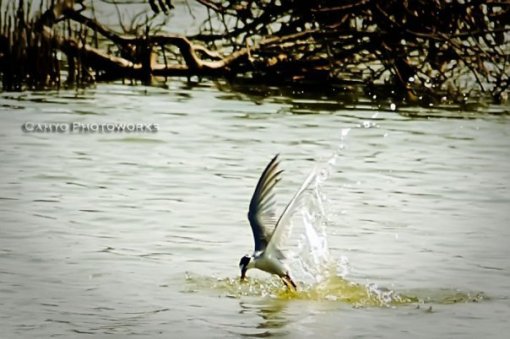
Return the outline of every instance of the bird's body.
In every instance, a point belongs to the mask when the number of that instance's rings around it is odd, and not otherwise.
[[[273,211],[274,199],[273,189],[280,179],[280,174],[284,171],[278,170],[278,155],[276,155],[267,166],[263,172],[258,182],[250,202],[248,217],[254,238],[255,248],[253,255],[242,257],[239,264],[241,271],[241,281],[245,278],[247,269],[256,268],[269,273],[278,275],[284,282],[288,288],[295,289],[296,285],[290,275],[288,266],[283,261],[285,257],[282,252],[281,246],[291,225],[290,218],[299,198],[301,194],[308,186],[310,179],[307,179],[300,189],[289,203],[276,222]]]
[[[281,276],[287,274],[288,274],[288,269],[286,265],[279,259],[272,256],[264,252],[254,255],[253,258],[254,267],[266,272],[274,274]]]
[[[256,268],[265,272],[278,275],[283,281],[287,287],[295,290],[297,286],[292,279],[289,272],[288,266],[277,257],[272,256],[272,255],[265,252],[261,252],[259,253],[255,253],[251,256],[244,256],[241,260],[240,264],[241,272],[241,280],[244,280],[247,269]],[[248,263],[243,266],[243,261]]]

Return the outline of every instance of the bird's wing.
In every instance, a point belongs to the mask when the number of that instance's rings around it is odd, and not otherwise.
[[[316,179],[317,175],[316,168],[309,175],[291,200],[285,208],[276,225],[266,248],[266,253],[270,253],[280,257],[283,245],[290,234],[292,229],[292,225],[291,218],[300,206],[300,202],[304,192],[305,192]]]
[[[280,176],[283,171],[278,169],[278,154],[268,164],[262,174],[258,182],[249,205],[248,217],[253,233],[255,245],[255,251],[261,251],[265,249],[273,231],[268,228],[269,225],[275,225],[275,215],[273,211],[274,199],[274,194],[273,189],[280,179]]]

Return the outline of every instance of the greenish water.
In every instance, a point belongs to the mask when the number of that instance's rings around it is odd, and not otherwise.
[[[493,114],[440,109],[404,108],[401,114],[373,106],[368,100],[350,102],[300,93],[219,90],[210,83],[192,87],[175,81],[167,89],[108,85],[82,91],[0,93],[0,326],[2,338],[85,337],[283,337],[335,336],[364,338],[505,337],[510,313],[509,227],[510,213],[510,120],[508,107],[490,106],[482,109]],[[317,284],[303,284],[297,293],[286,292],[279,280],[251,270],[247,284],[239,284],[238,259],[252,250],[252,238],[246,216],[248,202],[261,170],[275,153],[280,153],[285,172],[278,188],[279,208],[283,208],[313,167],[337,153],[336,163],[320,191],[327,198],[324,224],[330,257],[335,266],[327,278]],[[157,132],[76,133],[40,133],[21,130],[27,122],[35,124],[158,124]],[[351,129],[339,150],[342,130]]]

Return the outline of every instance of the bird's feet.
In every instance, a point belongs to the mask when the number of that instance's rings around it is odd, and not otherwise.
[[[297,286],[291,278],[289,274],[288,273],[282,276],[281,277],[281,278],[289,290],[296,291],[297,291]]]

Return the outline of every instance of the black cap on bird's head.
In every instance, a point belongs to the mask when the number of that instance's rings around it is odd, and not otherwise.
[[[242,257],[239,263],[240,271],[241,269],[241,281],[244,280],[248,266],[251,260],[251,257],[247,255],[246,255]]]

